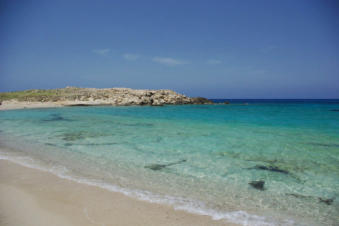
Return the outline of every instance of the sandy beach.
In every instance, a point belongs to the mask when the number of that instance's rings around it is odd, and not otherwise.
[[[15,164],[6,160],[0,160],[0,226],[12,226],[23,225],[30,226],[61,225],[65,226],[70,225],[139,225],[234,225],[221,221],[214,221],[209,217],[190,214],[183,211],[178,211],[169,206],[150,203],[127,197],[121,194],[112,192],[96,187],[86,185],[63,179],[49,173]]]
[[[10,101],[4,101],[0,106],[0,111],[3,110],[9,110],[22,109],[41,108],[51,108],[58,107],[62,107],[65,105],[59,104],[61,103],[49,102],[44,102],[46,103],[38,102],[28,102]]]

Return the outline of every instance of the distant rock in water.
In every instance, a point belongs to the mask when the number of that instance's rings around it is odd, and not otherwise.
[[[198,97],[192,98],[175,92],[171,90],[137,90],[126,88],[108,88],[104,89],[88,88],[67,87],[62,89],[40,90],[30,90],[14,92],[0,93],[0,101],[3,104],[15,101],[25,103],[52,103],[59,106],[86,106],[109,105],[118,106],[141,105],[161,106],[166,105],[199,104],[213,104],[213,102],[203,97]]]
[[[339,109],[332,109],[328,111],[339,112]]]
[[[254,188],[260,190],[265,190],[264,186],[265,182],[266,181],[260,180],[258,181],[253,181],[249,182],[249,186],[250,185]]]

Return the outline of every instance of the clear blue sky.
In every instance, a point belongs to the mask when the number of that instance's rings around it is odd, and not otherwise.
[[[339,98],[339,1],[321,0],[258,0],[254,1],[230,0],[154,1],[112,1],[73,1],[69,0],[48,1],[0,0],[0,91],[9,91],[40,88],[58,88],[68,86],[93,87],[117,87],[171,89],[192,96],[202,96],[214,98]]]

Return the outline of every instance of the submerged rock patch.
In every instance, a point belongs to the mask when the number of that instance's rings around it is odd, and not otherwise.
[[[60,135],[58,135],[62,140],[67,141],[75,141],[84,139],[89,138],[93,138],[107,136],[108,134],[103,133],[105,132],[100,133],[96,133],[85,131],[76,131],[72,132],[67,132],[63,133]]]
[[[339,147],[339,144],[332,144],[320,143],[310,142],[312,143],[307,143],[314,146],[331,147]]]
[[[104,146],[115,145],[119,143],[111,142],[109,143],[83,143],[85,144],[77,143],[65,143],[64,146],[80,145],[81,146]]]
[[[58,146],[56,144],[50,143],[45,143],[45,145],[52,146]]]
[[[296,198],[305,199],[310,199],[317,200],[321,203],[323,203],[327,205],[332,205],[332,204],[335,199],[336,198],[326,198],[310,196],[298,194],[292,193],[286,193],[286,195],[292,196]]]
[[[320,197],[318,198],[319,202],[326,203],[324,204],[331,205],[333,203],[334,199],[335,198],[325,199]]]
[[[267,166],[261,165],[257,165],[255,166],[247,169],[263,170],[274,172],[286,174],[288,174],[290,173],[286,170],[281,169],[275,166]]]
[[[151,123],[126,123],[121,125],[125,126],[138,127],[151,127],[155,126]]]
[[[85,136],[84,132],[67,132],[69,133],[64,133],[62,136],[62,140],[67,141],[73,141],[77,140],[84,139],[86,138],[86,134]]]
[[[170,166],[182,163],[188,161],[185,159],[175,162],[166,164],[156,164],[146,165],[144,168],[150,169],[155,171],[160,170],[169,166]]]
[[[253,181],[249,182],[249,186],[250,185],[254,188],[258,190],[265,190],[264,186],[265,182],[266,181],[260,180],[258,181]]]
[[[67,119],[63,117],[59,114],[51,114],[49,118],[47,119],[43,119],[42,121],[46,122],[61,121],[73,121],[69,119]]]

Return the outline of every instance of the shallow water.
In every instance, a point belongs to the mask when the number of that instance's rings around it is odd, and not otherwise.
[[[217,219],[225,218],[230,221],[250,225],[336,225],[339,221],[339,112],[333,110],[339,109],[339,101],[310,101],[306,102],[280,101],[253,101],[246,105],[241,102],[229,105],[198,105],[151,107],[81,107],[46,109],[31,109],[7,111],[0,112],[0,141],[2,146],[1,157],[37,165],[66,177],[108,188],[151,201],[169,203],[178,208],[201,214],[208,214]],[[263,186],[250,186],[252,181],[264,181]]]

